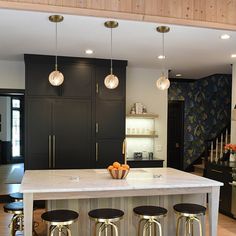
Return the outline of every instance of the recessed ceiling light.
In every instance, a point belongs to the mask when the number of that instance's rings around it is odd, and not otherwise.
[[[223,34],[219,37],[224,40],[226,39],[230,39],[230,35],[226,34]]]
[[[95,53],[92,51],[94,50],[88,49],[84,51],[86,52],[85,53],[90,55],[91,54]]]
[[[176,77],[181,77],[183,75],[181,74],[176,74]]]
[[[158,59],[165,59],[165,56],[164,55],[160,55],[159,54]]]
[[[232,58],[236,58],[236,54],[232,54],[231,57]]]

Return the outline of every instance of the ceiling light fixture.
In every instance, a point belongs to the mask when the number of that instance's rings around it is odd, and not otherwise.
[[[85,52],[86,54],[90,55],[94,53],[94,51],[90,49],[86,49]]]
[[[165,74],[165,66],[164,62],[166,58],[165,53],[164,34],[170,31],[170,28],[167,26],[160,26],[156,28],[157,32],[162,33],[162,50],[163,60],[162,67],[162,71],[161,75],[156,82],[156,84],[157,88],[161,90],[165,90],[169,88],[170,84],[170,82],[168,78]]]
[[[52,15],[50,16],[49,17],[49,21],[55,23],[56,32],[55,37],[56,35],[55,42],[56,46],[55,59],[55,69],[54,71],[50,73],[49,77],[49,81],[51,85],[56,86],[60,86],[64,81],[64,75],[58,70],[57,57],[58,42],[57,37],[57,23],[62,22],[64,19],[64,17],[60,15]]]
[[[112,52],[112,39],[113,41],[112,34],[112,29],[118,27],[118,22],[114,21],[107,21],[104,23],[105,27],[106,27],[110,29],[110,39],[111,43],[110,48],[110,56],[111,60],[110,69],[110,74],[106,76],[104,82],[105,86],[109,89],[115,89],[119,85],[119,81],[118,77],[113,74],[113,69]]]
[[[236,58],[236,54],[232,54],[231,57],[232,58]]]
[[[229,39],[230,39],[230,35],[226,34],[223,34],[219,37],[224,40]]]
[[[183,75],[181,74],[176,74],[176,77],[181,77]]]

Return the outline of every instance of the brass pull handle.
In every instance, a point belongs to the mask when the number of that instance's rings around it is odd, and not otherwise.
[[[218,170],[213,169],[210,171],[223,174],[223,172]]]
[[[98,95],[99,91],[99,86],[97,82],[96,84],[96,92]]]
[[[96,133],[100,132],[99,131],[99,125],[100,124],[96,123]]]
[[[56,140],[55,135],[53,135],[53,168],[55,168],[56,162],[56,155],[55,157],[56,153],[55,154],[56,150],[55,151]]]
[[[98,160],[98,148],[99,146],[97,142],[96,143],[96,163]]]
[[[49,135],[48,138],[48,159],[49,163],[48,161],[48,167],[51,168],[51,167],[52,161],[51,163],[52,159],[51,161],[52,157],[51,148],[51,135]]]
[[[236,187],[236,183],[233,183],[229,182],[229,185],[233,186],[231,187]]]

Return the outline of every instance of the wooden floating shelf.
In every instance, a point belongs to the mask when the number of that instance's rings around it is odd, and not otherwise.
[[[132,138],[156,138],[159,136],[157,135],[145,135],[139,134],[141,135],[135,134],[127,134],[126,137],[129,138],[129,137]]]
[[[156,114],[150,114],[146,113],[148,114],[127,114],[126,117],[129,118],[141,118],[152,119],[157,118],[160,116]]]

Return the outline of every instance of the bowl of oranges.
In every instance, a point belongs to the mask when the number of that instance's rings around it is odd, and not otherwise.
[[[107,168],[110,174],[113,179],[122,179],[126,178],[126,177],[128,174],[130,169],[129,165],[125,164],[121,164],[118,162],[114,162],[113,165],[111,165]]]

